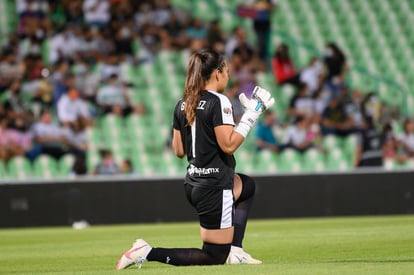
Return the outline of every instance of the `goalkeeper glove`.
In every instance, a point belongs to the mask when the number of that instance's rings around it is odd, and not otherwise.
[[[236,126],[235,131],[242,135],[245,138],[251,129],[254,125],[261,114],[267,109],[273,106],[274,102],[274,98],[272,97],[270,92],[258,86],[256,86],[250,99],[247,98],[244,93],[240,94],[239,98],[242,104],[245,109],[245,112],[242,117],[238,125]]]

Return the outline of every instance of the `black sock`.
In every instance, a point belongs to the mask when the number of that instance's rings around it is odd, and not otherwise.
[[[191,248],[152,248],[146,259],[149,261],[156,261],[169,264],[178,266],[199,265],[213,265],[224,264],[227,258],[228,254],[230,250],[230,244],[209,244],[205,243],[203,246],[203,249]]]
[[[242,247],[242,244],[245,233],[247,223],[248,215],[252,205],[255,192],[255,184],[253,180],[248,176],[242,174],[238,174],[241,178],[243,186],[242,191],[239,198],[236,202],[235,206],[234,223],[234,233],[232,245],[238,247]]]
[[[247,224],[248,214],[250,209],[253,202],[253,197],[251,197],[251,198],[242,202],[238,204],[237,205],[235,209],[234,222],[234,233],[233,240],[232,244],[233,246],[242,247],[242,242],[244,237]]]

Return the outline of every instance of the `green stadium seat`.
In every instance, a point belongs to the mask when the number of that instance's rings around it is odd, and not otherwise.
[[[58,173],[60,177],[68,177],[70,174],[72,170],[73,165],[75,161],[75,157],[71,154],[66,154],[60,158],[57,164],[58,164]]]
[[[247,147],[243,146],[239,148],[235,154],[236,162],[236,171],[243,173],[249,173],[254,171],[254,159],[253,157],[254,155],[252,150],[255,150],[253,146],[248,149]]]
[[[341,138],[336,136],[337,135],[330,134],[325,136],[324,135],[322,143],[323,147],[329,151],[329,150],[341,147],[342,143],[342,139]]]
[[[2,161],[0,161],[0,179],[5,179],[7,176],[6,166],[4,162]]]
[[[88,172],[92,172],[98,163],[99,163],[100,159],[99,152],[95,150],[88,150],[86,156],[86,160],[87,168]]]
[[[384,160],[384,169],[387,170],[406,170],[410,169],[410,170],[414,169],[414,160],[411,159],[405,162],[401,163],[389,158],[388,158]]]
[[[302,172],[303,169],[302,164],[302,157],[300,153],[293,149],[286,149],[279,153],[278,160],[278,165],[279,169],[278,170],[282,172]]]
[[[9,161],[7,165],[8,172],[8,176],[12,179],[18,179],[20,180],[29,179],[33,176],[32,167],[28,159],[24,158],[26,157],[16,156],[18,157],[15,157],[10,160]]]
[[[278,159],[276,153],[273,152],[268,150],[263,150],[261,151],[256,153],[256,154],[254,158],[254,171],[258,173],[274,173],[278,172]]]
[[[58,177],[59,173],[58,172],[57,161],[53,158],[47,155],[42,154],[34,160],[33,167],[34,176],[41,179],[52,179]]]
[[[325,168],[326,166],[327,170],[334,171],[347,171],[352,169],[353,167],[353,163],[347,159],[346,155],[341,149],[337,148],[330,150],[326,159]]]
[[[325,171],[325,155],[317,149],[315,148],[311,148],[304,152],[302,158],[303,169],[304,171],[313,172],[320,172]]]
[[[349,135],[343,139],[343,143],[342,147],[344,151],[346,157],[349,162],[353,161],[355,157],[355,153],[357,145],[357,136],[355,135]]]

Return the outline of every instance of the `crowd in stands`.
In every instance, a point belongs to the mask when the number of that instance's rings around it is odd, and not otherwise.
[[[357,138],[354,166],[383,166],[383,159],[391,159],[399,163],[403,163],[412,157],[414,147],[412,142],[413,138],[412,119],[407,118],[404,124],[404,129],[402,135],[396,136],[389,121],[389,117],[385,116],[383,111],[385,107],[379,97],[373,92],[364,93],[347,85],[346,78],[349,69],[346,56],[334,42],[327,43],[322,55],[312,57],[306,67],[298,69],[289,53],[289,46],[283,43],[277,46],[271,62],[275,80],[278,86],[291,85],[295,88],[296,92],[292,98],[287,112],[291,123],[288,127],[283,139],[279,141],[263,129],[269,128],[270,123],[267,118],[260,124],[256,134],[258,150],[269,149],[278,152],[287,148],[293,148],[299,152],[303,152],[310,148],[316,148],[326,153],[330,152],[320,144],[320,139],[328,135],[332,135],[342,138],[354,134]],[[365,156],[382,161],[363,162]],[[271,120],[276,121],[273,114]],[[365,154],[360,150],[366,150]]]
[[[206,22],[172,6],[169,0],[148,0],[144,1],[122,0],[16,0],[19,19],[17,29],[9,35],[0,52],[0,158],[4,163],[16,156],[26,156],[31,162],[43,153],[58,158],[65,154],[72,154],[83,163],[88,150],[88,142],[85,131],[88,127],[94,127],[96,118],[109,113],[122,117],[132,114],[143,116],[148,115],[145,104],[131,100],[132,85],[125,81],[120,66],[126,62],[137,67],[144,62],[151,62],[161,50],[183,50],[189,53],[202,48],[211,47],[225,55],[231,69],[231,84],[226,93],[232,102],[236,123],[244,111],[237,97],[240,92],[249,94],[258,83],[257,72],[274,72],[276,85],[292,85],[297,91],[291,100],[288,110],[289,123],[283,127],[285,134],[282,140],[278,140],[273,130],[279,119],[270,110],[258,126],[256,135],[258,150],[269,149],[276,153],[290,147],[303,152],[313,147],[326,151],[320,144],[320,139],[329,134],[345,136],[363,131],[366,117],[373,118],[375,125],[382,124],[378,98],[372,93],[366,94],[347,86],[346,79],[348,68],[346,56],[335,43],[328,43],[321,56],[314,56],[305,68],[297,68],[289,53],[289,46],[285,44],[276,45],[273,57],[266,58],[262,47],[249,42],[246,34],[247,30],[237,25],[230,34],[224,31],[218,20]],[[395,137],[390,125],[383,128],[384,155],[402,162],[414,157],[414,120],[407,119],[402,137]],[[121,164],[114,163],[110,150],[102,150],[102,162],[91,172],[95,174],[114,174],[135,171],[128,159]],[[260,34],[260,30],[256,30],[265,40],[268,32]],[[140,49],[139,54],[135,51],[138,42]],[[268,10],[277,8],[274,4]]]

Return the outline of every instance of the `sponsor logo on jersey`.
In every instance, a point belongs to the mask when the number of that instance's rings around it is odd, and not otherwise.
[[[232,113],[232,109],[229,107],[223,107],[223,113],[227,115],[231,115]]]
[[[189,169],[188,167],[188,172],[190,176],[197,175],[201,176],[202,175],[208,175],[213,174],[220,173],[220,172],[219,168],[200,168],[193,166],[195,165],[190,165]]]

